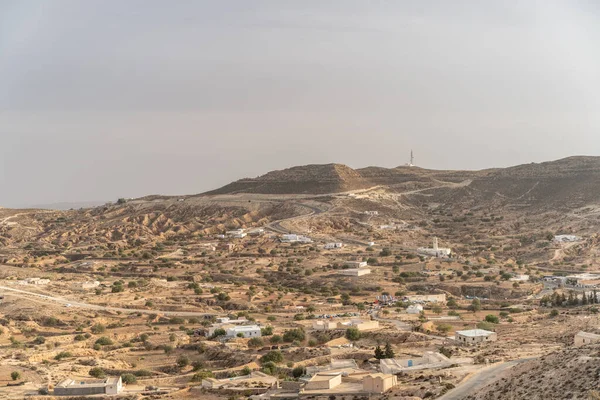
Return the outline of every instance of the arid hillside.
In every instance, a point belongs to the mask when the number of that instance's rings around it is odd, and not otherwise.
[[[477,394],[465,398],[469,400],[522,399],[536,400],[547,399],[592,399],[598,388],[597,382],[600,365],[599,345],[595,344],[577,348],[573,347],[564,349],[514,367],[506,376],[481,390]]]
[[[447,171],[429,170],[416,167],[401,167],[393,168],[369,167],[355,170],[341,164],[311,165],[270,172],[260,177],[243,179],[207,193],[205,195],[245,193],[282,194],[313,194],[338,193],[353,190],[380,187],[393,192],[402,193],[419,190],[428,190],[427,202],[441,203],[451,207],[456,204],[467,205],[472,207],[501,206],[532,211],[555,209],[575,209],[597,203],[600,192],[600,157],[571,157],[557,161],[527,164],[508,168],[476,171]],[[455,189],[459,184],[460,190],[446,190],[450,187]]]
[[[273,194],[311,194],[334,193],[367,188],[373,185],[357,171],[347,166],[339,164],[328,164],[324,165],[314,165],[300,166],[278,171],[273,171],[259,177],[242,179],[218,189],[205,194],[212,194],[254,193]]]

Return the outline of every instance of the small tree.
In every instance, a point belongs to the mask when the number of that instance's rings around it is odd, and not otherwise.
[[[178,357],[176,361],[178,367],[183,368],[189,365],[190,363],[190,362],[189,358],[183,355],[179,357]]]
[[[221,336],[225,336],[226,335],[226,331],[224,329],[220,328],[217,329],[215,329],[213,335],[210,337],[213,338],[213,339]]]
[[[102,368],[98,367],[93,367],[95,368],[90,369],[89,374],[91,376],[100,379],[106,377],[105,372]]]
[[[442,312],[442,308],[438,305],[437,304],[432,307],[432,312],[434,312],[436,314],[441,314]]]
[[[282,342],[282,337],[279,335],[274,335],[268,340],[273,344],[278,344]]]
[[[271,351],[266,354],[260,358],[260,362],[263,364],[269,363],[270,362],[275,363],[279,363],[283,362],[284,359],[282,353],[279,351]]]
[[[248,342],[248,347],[253,348],[258,348],[263,346],[264,344],[263,340],[261,338],[257,337],[253,338],[251,338]]]
[[[20,372],[16,371],[13,371],[11,374],[11,379],[14,381],[18,380],[22,377],[21,376]]]
[[[137,380],[136,376],[130,373],[128,373],[121,376],[123,384],[133,384],[137,382]]]
[[[389,342],[385,344],[385,350],[384,354],[386,359],[393,358],[395,357],[395,354]]]
[[[306,374],[306,368],[301,366],[297,366],[299,367],[294,368],[292,372],[292,374],[294,378],[298,378]]]
[[[499,323],[499,319],[498,316],[491,314],[487,315],[486,314],[485,321],[490,323],[497,324]]]
[[[385,358],[385,354],[384,352],[379,345],[375,348],[375,350],[374,354],[376,359],[383,359]]]
[[[93,325],[91,328],[91,332],[94,334],[100,334],[105,332],[106,328],[103,324],[98,323],[98,324]]]
[[[481,310],[481,303],[479,299],[474,299],[469,307],[469,310],[473,312],[476,312]]]
[[[346,330],[346,334],[345,335],[348,340],[355,341],[359,340],[361,337],[361,332],[355,327],[351,327]]]

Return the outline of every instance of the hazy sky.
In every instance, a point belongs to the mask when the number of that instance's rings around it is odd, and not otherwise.
[[[65,201],[104,200],[153,194],[192,194],[215,188],[236,179],[300,164],[339,162],[355,167],[374,165],[392,167],[406,163],[413,148],[418,165],[430,168],[474,169],[555,159],[578,154],[600,155],[600,2],[593,0],[487,1],[249,0],[175,1],[125,0],[0,0],[0,206],[18,206]]]

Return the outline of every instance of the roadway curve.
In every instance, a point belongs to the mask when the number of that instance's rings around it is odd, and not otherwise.
[[[168,316],[201,317],[211,315],[217,315],[217,313],[182,311],[170,311],[126,308],[96,305],[80,302],[59,297],[51,296],[33,292],[31,292],[4,286],[0,286],[0,290],[11,292],[16,294],[10,294],[16,297],[24,298],[35,301],[38,300],[46,300],[42,303],[47,303],[47,301],[51,301],[65,305],[69,304],[74,307],[92,310],[128,313],[157,314]]]
[[[293,203],[297,206],[307,208],[311,211],[309,213],[280,220],[272,222],[265,226],[265,228],[280,234],[288,234],[293,232],[281,226],[281,223],[298,219],[300,219],[324,213],[327,210],[320,209],[320,208],[302,203]]]
[[[525,358],[523,359],[515,360],[493,365],[482,369],[455,388],[446,394],[439,398],[439,400],[460,400],[475,393],[484,387],[489,385],[501,378],[501,373],[521,363],[535,359],[533,358]]]

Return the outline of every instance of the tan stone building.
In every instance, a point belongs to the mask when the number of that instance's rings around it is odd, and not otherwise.
[[[305,386],[304,390],[327,390],[332,389],[342,384],[342,373],[329,373],[331,374],[324,373],[321,374],[317,374],[312,377]]]
[[[600,342],[600,335],[586,332],[582,331],[580,331],[575,335],[574,340],[574,345],[578,347],[592,343]]]
[[[381,394],[388,391],[397,385],[397,377],[394,375],[379,373],[366,376],[363,381],[363,391],[370,393],[377,393]]]

